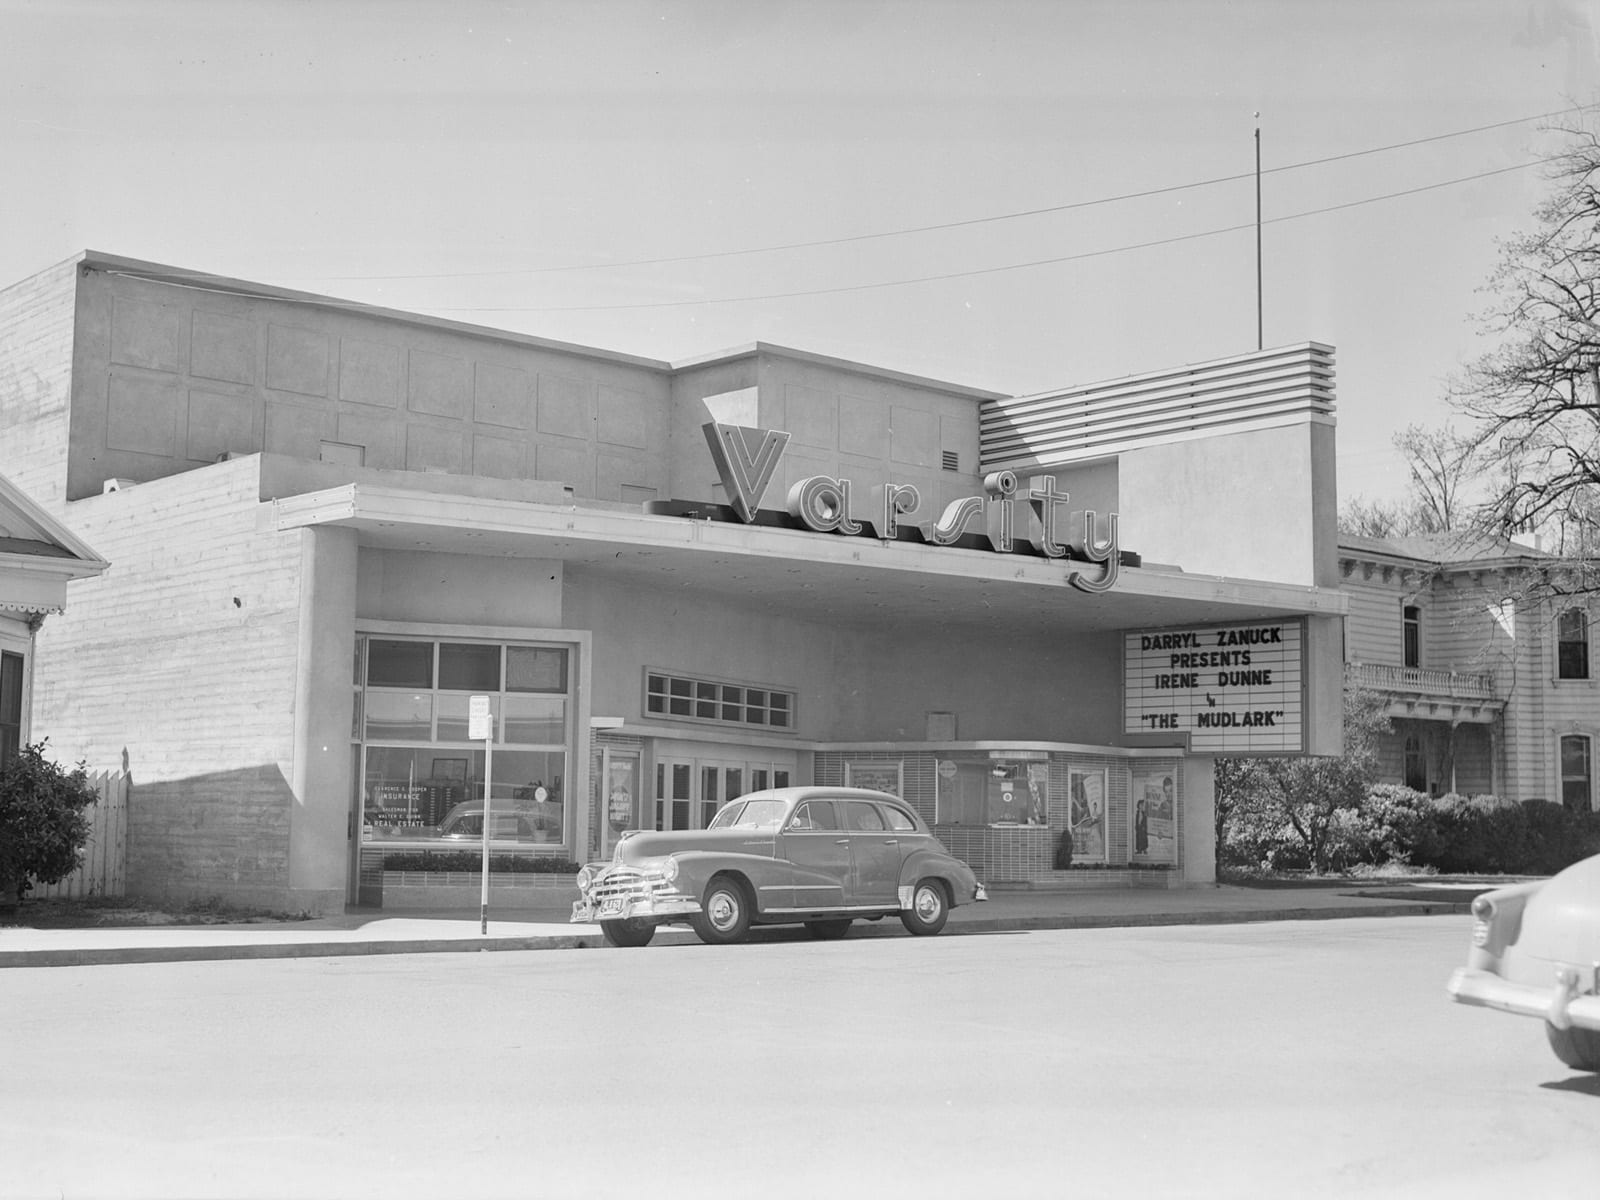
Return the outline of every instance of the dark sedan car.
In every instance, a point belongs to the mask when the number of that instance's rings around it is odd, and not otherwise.
[[[854,920],[898,916],[909,932],[923,936],[939,933],[954,905],[987,899],[985,889],[965,863],[951,856],[911,808],[892,795],[860,789],[800,786],[752,793],[724,806],[705,830],[625,833],[611,862],[587,865],[577,876],[581,899],[574,904],[572,922],[599,923],[607,941],[614,946],[646,946],[658,925],[687,922],[706,943],[739,941],[752,925],[801,924],[816,938],[844,937]]]

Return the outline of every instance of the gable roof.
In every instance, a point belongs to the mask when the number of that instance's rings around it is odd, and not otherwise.
[[[62,524],[24,494],[19,488],[0,474],[0,609],[57,613],[64,609],[66,583],[73,579],[94,576],[104,571],[109,564]]]

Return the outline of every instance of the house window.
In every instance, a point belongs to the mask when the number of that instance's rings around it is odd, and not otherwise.
[[[1420,668],[1420,607],[1406,604],[1403,608],[1403,667]]]
[[[1589,662],[1586,613],[1579,609],[1568,609],[1560,614],[1558,621],[1558,678],[1580,680],[1589,678]]]
[[[1406,787],[1416,791],[1422,792],[1427,790],[1427,781],[1426,764],[1421,736],[1412,734],[1405,738],[1404,751],[1403,779]]]
[[[0,651],[0,762],[7,760],[19,749],[21,742],[23,661],[22,655]]]
[[[1563,805],[1575,811],[1591,811],[1591,791],[1590,738],[1583,736],[1574,735],[1561,737],[1560,743],[1561,784]]]

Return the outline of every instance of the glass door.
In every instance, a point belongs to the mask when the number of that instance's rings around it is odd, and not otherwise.
[[[656,769],[655,830],[683,830],[693,828],[694,802],[693,792],[694,764],[692,760],[665,759],[657,761]]]

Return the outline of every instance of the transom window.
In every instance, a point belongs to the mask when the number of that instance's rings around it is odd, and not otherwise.
[[[1560,614],[1558,621],[1558,679],[1589,679],[1589,654],[1586,613],[1580,609],[1568,609]]]
[[[687,720],[760,727],[789,731],[793,729],[796,695],[791,691],[648,671],[645,677],[645,711],[647,715]]]
[[[1576,811],[1586,812],[1591,810],[1591,754],[1590,739],[1584,735],[1563,736],[1560,741],[1560,754],[1562,797],[1565,806]]]

